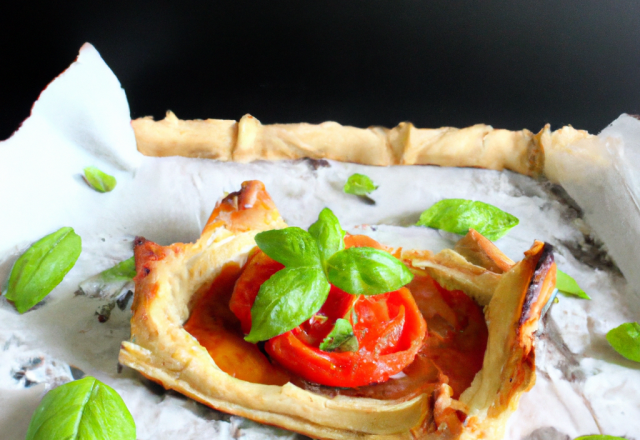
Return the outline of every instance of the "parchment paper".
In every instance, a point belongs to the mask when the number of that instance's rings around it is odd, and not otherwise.
[[[115,308],[108,323],[100,323],[93,312],[108,301],[74,295],[80,282],[132,255],[132,240],[137,234],[162,244],[195,241],[216,202],[227,191],[235,191],[243,180],[262,179],[288,224],[309,227],[324,206],[330,206],[350,232],[368,234],[388,245],[435,250],[453,245],[455,238],[430,229],[413,227],[421,211],[444,197],[470,198],[491,203],[519,217],[522,223],[496,244],[517,261],[536,238],[556,245],[556,259],[560,268],[576,278],[592,297],[592,302],[564,297],[551,309],[537,348],[538,382],[532,391],[526,394],[509,424],[507,440],[564,439],[582,434],[602,433],[640,438],[640,368],[611,350],[603,337],[608,330],[624,322],[638,319],[638,298],[590,237],[591,232],[602,239],[631,284],[636,287],[638,260],[634,247],[640,244],[637,193],[638,122],[623,115],[592,145],[550,156],[549,167],[584,211],[584,219],[548,184],[509,172],[431,167],[400,167],[380,168],[330,162],[327,168],[312,169],[306,161],[240,164],[195,159],[142,157],[136,150],[126,97],[117,80],[92,46],[84,45],[76,62],[44,90],[28,118],[14,136],[0,144],[0,205],[3,213],[0,230],[0,283],[5,283],[14,260],[34,241],[64,226],[73,226],[84,242],[80,259],[61,284],[36,308],[20,316],[2,296],[0,300],[0,431],[2,439],[23,439],[32,413],[46,390],[86,373],[111,385],[120,393],[135,418],[139,439],[267,438],[296,436],[287,432],[218,413],[181,396],[157,389],[128,368],[118,373],[117,360],[120,341],[128,339],[130,311]],[[341,190],[346,178],[355,171],[369,175],[380,187],[372,195],[377,205],[366,205]],[[88,187],[81,178],[82,169],[92,164],[117,177],[118,185],[112,193],[100,194]],[[589,157],[579,166],[575,157]]]

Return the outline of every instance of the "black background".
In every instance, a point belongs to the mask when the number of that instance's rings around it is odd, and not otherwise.
[[[132,117],[151,115],[160,119],[169,108],[182,118],[214,118],[237,119],[249,112],[265,123],[333,120],[355,126],[383,125],[392,126],[407,119],[420,127],[463,126],[481,122],[508,129],[529,128],[536,131],[548,122],[554,127],[568,124],[597,133],[622,112],[640,113],[640,1],[484,1],[470,2],[420,1],[203,1],[131,2],[100,1],[35,3],[17,2],[0,7],[0,139],[6,139],[27,116],[41,90],[73,61],[85,40],[93,44],[120,80],[128,96]]]

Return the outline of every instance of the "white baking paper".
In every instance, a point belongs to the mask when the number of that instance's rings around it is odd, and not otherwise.
[[[237,190],[243,180],[262,179],[288,224],[309,227],[323,207],[330,206],[348,231],[368,234],[388,245],[437,250],[454,245],[455,237],[426,228],[413,227],[421,211],[442,198],[468,198],[491,203],[517,216],[522,222],[496,244],[512,258],[518,260],[536,238],[555,245],[557,266],[577,279],[593,298],[591,302],[563,296],[551,310],[537,348],[538,384],[524,396],[508,427],[507,440],[563,439],[597,432],[640,439],[640,367],[610,349],[603,335],[622,322],[637,320],[640,307],[627,282],[600,255],[599,245],[588,238],[592,227],[630,280],[638,276],[627,269],[638,261],[633,252],[618,249],[621,240],[627,248],[640,244],[639,235],[628,235],[622,240],[611,239],[606,231],[616,231],[628,208],[622,200],[602,214],[567,183],[569,193],[585,210],[586,223],[544,183],[509,172],[431,167],[375,167],[329,162],[329,167],[313,168],[305,161],[239,164],[200,159],[142,157],[136,150],[126,97],[117,80],[92,46],[84,45],[76,62],[44,90],[30,116],[12,138],[0,143],[0,204],[3,213],[0,231],[0,283],[5,283],[14,260],[34,241],[64,226],[72,226],[83,239],[83,251],[76,265],[40,306],[20,316],[6,299],[0,297],[0,431],[2,439],[23,439],[32,413],[45,391],[82,373],[92,375],[114,387],[121,394],[136,421],[138,439],[291,438],[296,435],[214,411],[176,394],[162,392],[128,368],[118,373],[117,360],[120,342],[129,338],[129,310],[114,309],[108,322],[100,324],[94,312],[108,300],[74,295],[80,282],[132,255],[132,241],[137,234],[162,244],[195,241],[217,200],[226,192]],[[353,172],[367,173],[380,188],[371,195],[377,205],[368,205],[341,190],[345,181]],[[105,194],[94,192],[81,178],[82,168],[93,165],[117,177],[116,190]],[[625,128],[623,139],[615,144],[631,158],[631,140],[640,138]],[[589,193],[589,187],[575,179],[575,187]],[[638,188],[632,172],[629,185]],[[603,191],[611,190],[602,182]]]
[[[597,235],[606,243],[608,251],[638,294],[640,294],[640,253],[637,248],[640,243],[640,120],[624,113],[601,132],[598,137],[579,141],[555,152],[548,158],[546,171],[552,175],[553,180],[559,182],[584,211],[585,220],[590,224]]]

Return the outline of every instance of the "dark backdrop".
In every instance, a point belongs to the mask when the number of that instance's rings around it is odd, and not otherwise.
[[[407,119],[420,127],[461,126],[482,122],[501,128],[538,130],[547,121],[556,127],[567,124],[597,132],[622,112],[640,113],[640,1],[478,1],[474,2],[426,1],[217,1],[125,2],[87,0],[82,2],[51,2],[44,4],[25,1],[0,6],[0,140],[9,136],[29,114],[31,104],[46,85],[72,62],[84,41],[92,43],[119,78],[129,98],[132,117],[151,115],[159,119],[170,108],[181,118],[219,118],[236,119],[249,112],[265,123],[333,120],[356,126],[380,125],[391,126]]]

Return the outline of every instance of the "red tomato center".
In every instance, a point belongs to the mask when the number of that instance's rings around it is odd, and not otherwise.
[[[266,349],[272,359],[306,380],[324,385],[339,387],[354,387],[387,381],[391,376],[400,372],[413,361],[426,335],[426,324],[410,292],[405,288],[375,296],[363,296],[351,295],[332,285],[327,301],[315,315],[296,328],[267,342]],[[259,250],[252,254],[236,284],[229,307],[241,322],[243,331],[247,334],[251,328],[251,308],[262,283],[283,267]],[[336,321],[341,318],[350,322],[359,345],[357,351],[323,351],[318,348],[335,326]],[[346,247],[367,246],[385,250],[380,244],[365,236],[346,236],[345,241]]]

